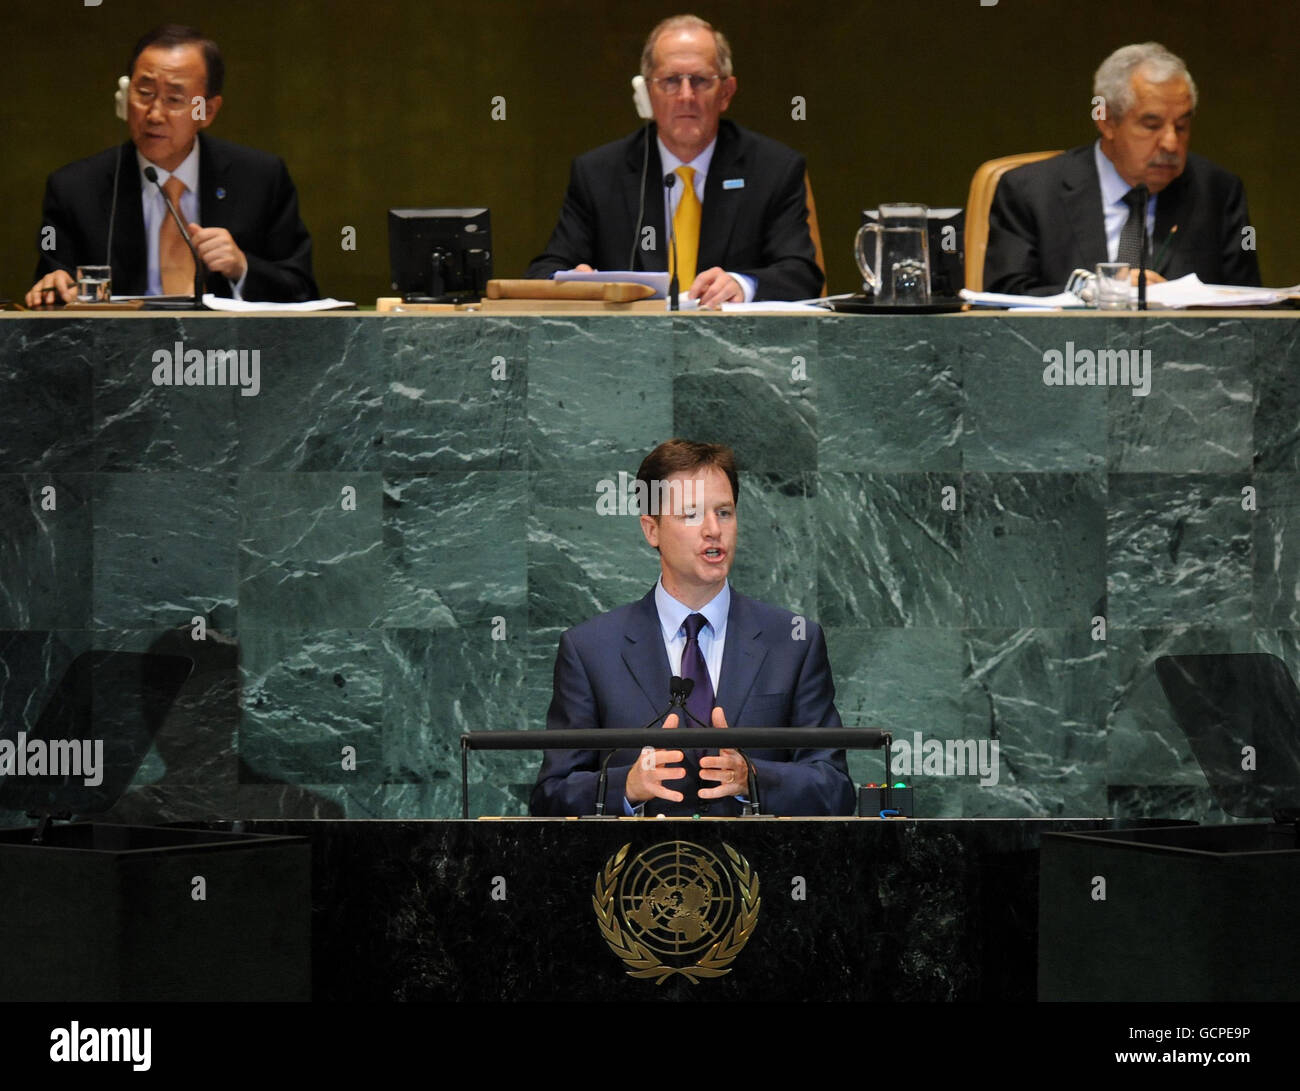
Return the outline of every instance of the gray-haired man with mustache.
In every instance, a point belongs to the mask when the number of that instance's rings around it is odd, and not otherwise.
[[[1100,138],[1094,143],[1009,172],[999,183],[990,212],[984,286],[987,291],[1027,294],[1060,293],[1074,268],[1092,269],[1100,261],[1139,261],[1142,217],[1146,219],[1148,282],[1196,274],[1206,283],[1258,285],[1260,281],[1254,238],[1241,179],[1188,150],[1191,124],[1198,98],[1197,88],[1183,61],[1156,42],[1123,46],[1104,61],[1095,74],[1092,113]]]

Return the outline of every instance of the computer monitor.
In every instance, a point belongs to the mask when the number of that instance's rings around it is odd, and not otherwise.
[[[405,302],[461,302],[482,299],[492,272],[490,214],[487,208],[408,208],[388,210],[389,240],[392,289],[401,294]]]

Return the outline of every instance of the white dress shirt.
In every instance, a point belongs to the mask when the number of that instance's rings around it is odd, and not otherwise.
[[[165,185],[173,174],[183,182],[186,188],[178,205],[178,211],[186,224],[199,222],[199,143],[196,139],[190,153],[173,173],[149,161],[137,149],[136,154],[140,179],[147,254],[147,272],[146,295],[163,295],[159,257],[159,232],[164,219],[169,216],[160,188]],[[230,282],[234,299],[242,299],[241,291],[247,277],[247,269],[238,282]],[[158,180],[157,186],[145,177],[144,171],[147,166],[154,166]]]
[[[696,194],[703,208],[706,177],[716,145],[716,137],[694,160],[687,162],[680,160],[668,150],[661,138],[656,136],[662,167],[665,176],[680,166],[692,167],[695,171],[693,183]],[[665,220],[666,230],[670,230],[679,203],[683,194],[683,188],[680,181],[670,189],[665,188]],[[749,276],[728,272],[743,289],[745,302],[752,302],[756,291],[756,279]],[[689,284],[678,284],[683,295],[689,288]],[[697,267],[696,273],[703,272],[702,268]]]
[[[1099,139],[1094,146],[1094,154],[1100,185],[1108,255],[1109,262],[1116,262],[1120,236],[1130,214],[1130,208],[1123,199],[1132,187],[1122,178],[1112,162],[1101,149],[1101,144]],[[1151,194],[1147,208],[1147,239],[1149,256],[1153,241],[1157,195]]]

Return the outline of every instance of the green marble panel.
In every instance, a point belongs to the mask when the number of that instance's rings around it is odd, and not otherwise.
[[[817,517],[817,475],[812,473],[773,473],[742,473],[740,477],[740,500],[737,506],[738,538],[735,559],[730,575],[731,582],[742,594],[818,619],[817,561],[822,551],[822,528]]]
[[[891,731],[897,738],[910,738],[918,730],[927,738],[954,739],[963,737],[965,725],[960,696],[965,664],[963,639],[959,630],[930,628],[864,628],[829,626],[826,631],[828,654],[836,685],[836,707],[845,726]],[[880,782],[885,771],[881,752],[855,751],[848,754],[849,769],[857,783]],[[901,779],[910,784],[915,778],[907,775]]]
[[[986,627],[1087,625],[1092,617],[1103,613],[1106,590],[1106,484],[1100,474],[1027,473],[1008,474],[967,474],[965,478],[963,530],[963,584],[968,626]]]
[[[239,547],[241,625],[256,628],[277,627],[306,630],[378,625],[384,608],[382,549],[382,481],[379,473],[347,473],[245,473],[239,479],[240,530]]]
[[[522,514],[528,506],[528,475],[522,471],[467,471],[421,475],[391,474],[385,476],[383,504],[384,627],[448,629],[471,625],[526,604],[527,551]]]
[[[1004,815],[1021,807],[1051,816],[1077,814],[1080,801],[1091,800],[1093,814],[1104,804],[1106,777],[1105,723],[1109,700],[1108,648],[1104,642],[1094,640],[1087,626],[1073,628],[969,629],[965,633],[968,668],[962,687],[965,739],[999,741],[1000,766],[996,785],[981,786],[975,798],[986,799],[982,813]]]
[[[1300,474],[1256,473],[1253,478],[1258,508],[1254,515],[1252,542],[1253,548],[1253,609],[1255,625],[1293,629],[1300,628],[1300,489]]]
[[[738,466],[744,471],[785,473],[817,469],[817,424],[815,404],[815,369],[808,380],[794,377],[797,364],[817,351],[817,320],[764,317],[707,320],[674,319],[672,409],[673,435],[729,444],[735,451]]]
[[[95,322],[87,328],[93,349],[95,462],[97,470],[122,473],[140,471],[234,472],[237,468],[237,403],[254,401],[262,394],[242,396],[237,385],[214,385],[222,376],[215,365],[208,385],[207,352],[254,348],[243,341],[253,329],[230,318],[197,323],[180,318],[140,318],[129,323]],[[162,368],[171,381],[178,349],[182,357],[194,350],[205,354],[201,376],[205,385],[155,384],[155,369]],[[227,365],[225,380],[237,382]]]
[[[1243,489],[1250,483],[1246,474],[1180,475],[1127,474],[1110,477],[1107,540],[1108,601],[1110,624],[1125,628],[1182,625],[1233,628],[1249,624],[1252,614],[1252,536],[1255,514],[1242,509]]]
[[[605,514],[600,501],[608,492],[607,482],[618,488],[620,466],[613,464],[593,470],[542,470],[529,474],[528,541],[528,613],[530,629],[573,626],[587,618],[643,596],[658,577],[658,557],[643,537],[634,502],[629,506],[620,501],[614,510]],[[634,479],[635,467],[624,471],[627,482]]]
[[[94,323],[51,319],[29,322],[7,322],[0,324],[0,466],[6,473],[37,472],[81,472],[94,470]]]
[[[868,325],[846,315],[818,322],[817,354],[807,361],[818,413],[818,467],[823,470],[898,472],[960,470],[962,463],[961,433],[964,404],[961,345],[968,326],[952,322],[916,324],[905,317],[884,316]]]
[[[1254,341],[1253,364],[1255,380],[1254,421],[1253,432],[1255,469],[1262,472],[1300,472],[1300,384],[1296,381],[1300,372],[1300,322],[1274,320],[1252,323]]]
[[[1113,784],[1136,785],[1205,785],[1205,780],[1154,671],[1155,659],[1168,655],[1259,651],[1253,632],[1247,629],[1203,629],[1185,625],[1175,628],[1111,629],[1107,641],[1113,701],[1107,720],[1107,780]]]
[[[1012,318],[955,318],[948,320],[959,325],[959,370],[964,396],[961,446],[965,471],[1003,472],[1021,470],[1040,472],[1087,471],[1105,466],[1107,434],[1106,387],[1051,385],[1044,383],[1045,354],[1054,351],[1065,355],[1072,347],[1095,349],[1107,345],[1112,324],[1107,318],[1027,317],[1018,321]]]
[[[93,487],[94,552],[93,595],[95,627],[162,628],[187,623],[193,615],[206,615],[218,606],[233,609],[238,601],[239,502],[235,476],[222,473],[138,473],[96,474]]]
[[[1134,388],[1108,387],[1108,469],[1112,472],[1153,472],[1174,473],[1247,471],[1252,459],[1253,388],[1252,327],[1240,319],[1188,321],[1172,318],[1153,321],[1116,321],[1111,324],[1107,348],[1129,350],[1130,357],[1150,351],[1150,390],[1145,396],[1135,396]]]
[[[392,472],[470,469],[524,469],[527,426],[528,356],[531,322],[519,319],[465,317],[416,322],[408,318],[376,319],[380,326],[379,357],[362,363],[362,372],[372,374],[381,402],[383,466]]]
[[[653,447],[674,434],[671,410],[673,329],[667,320],[655,316],[616,318],[557,317],[531,322],[528,339],[528,395],[527,448],[530,469],[624,469],[633,476],[641,460]]]
[[[244,629],[239,633],[243,707],[238,736],[240,785],[380,785],[384,779],[384,687],[386,667],[382,633],[372,630],[335,630]]]
[[[382,466],[383,440],[381,413],[387,375],[378,322],[339,316],[303,316],[251,322],[246,318],[237,322],[238,348],[260,349],[261,390],[256,396],[236,398],[240,469],[246,472],[329,471],[379,470]]]
[[[964,623],[962,537],[962,477],[956,473],[902,474],[869,474],[820,472],[814,522],[817,528],[819,620],[828,625],[959,627]]]
[[[89,626],[92,611],[91,578],[93,561],[92,476],[83,474],[0,474],[0,569],[0,629],[81,629]]]

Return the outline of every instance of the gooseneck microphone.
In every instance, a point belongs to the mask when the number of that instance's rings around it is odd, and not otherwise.
[[[110,267],[110,275],[111,277],[112,247],[115,224],[116,209],[118,201],[119,180],[123,154],[123,145],[119,144],[116,157],[113,184],[113,191],[111,201],[104,264]]]
[[[1137,188],[1141,211],[1140,224],[1140,233],[1138,291],[1138,311],[1147,311],[1146,291],[1147,251],[1148,238],[1147,233],[1147,207],[1149,200],[1149,191],[1145,184],[1141,184]]]
[[[687,710],[686,703],[695,685],[694,678],[679,678],[673,677],[672,682],[673,697],[680,700],[680,708],[686,717],[700,727],[713,728],[712,724],[703,722]],[[735,748],[746,764],[751,803],[745,804],[745,814],[761,815],[760,794],[758,780],[754,764],[743,749]],[[680,681],[681,691],[679,699],[676,685]]]
[[[694,684],[693,679],[684,679],[678,676],[672,676],[670,680],[670,703],[668,707],[651,718],[640,730],[646,730],[662,722],[670,712],[679,707],[685,712],[685,702]],[[607,784],[607,767],[615,751],[609,750],[602,761],[598,779],[595,806],[596,817],[605,817],[605,796]]]
[[[149,164],[143,171],[145,178],[157,187],[167,209],[175,223],[193,258],[195,264],[194,285],[194,305],[201,308],[204,292],[204,265],[192,241],[186,226],[177,209],[163,188],[155,168]]]
[[[673,230],[673,217],[671,213],[671,192],[677,180],[677,175],[671,171],[664,175],[664,185],[669,194],[668,210],[669,214],[667,226],[672,257],[672,265],[673,269],[669,287],[670,311],[680,311],[678,271],[678,265],[675,234]]]
[[[646,179],[648,168],[650,123],[644,125],[643,154],[643,161],[640,180],[638,212],[632,239],[627,268],[632,271],[636,268],[637,252],[640,245],[640,235],[644,220]]]

